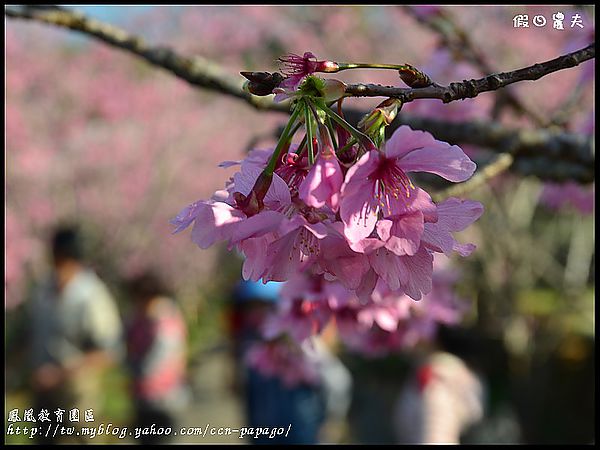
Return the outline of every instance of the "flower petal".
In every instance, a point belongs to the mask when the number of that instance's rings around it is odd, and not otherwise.
[[[304,227],[310,231],[313,235],[319,239],[324,239],[328,234],[328,230],[326,225],[321,222],[313,224],[308,223],[304,224]]]
[[[393,228],[394,222],[391,220],[387,220],[383,219],[378,221],[376,227],[377,233],[381,240],[386,241],[390,238],[391,234],[392,226]]]
[[[271,209],[278,209],[291,203],[291,198],[288,186],[283,179],[274,173],[272,180],[263,202]],[[250,193],[262,171],[262,169],[254,165],[242,166],[242,170],[234,174],[233,179],[233,192],[240,192],[246,196]]]
[[[278,212],[274,211],[263,210],[257,214],[244,220],[237,225],[231,236],[231,241],[234,243],[250,238],[258,237],[267,233],[272,232],[278,229],[285,217],[284,215]]]
[[[417,187],[410,190],[410,196],[407,198],[403,198],[402,201],[391,201],[390,206],[389,215],[385,217],[387,218],[404,215],[416,211],[421,211],[424,216],[424,220],[428,222],[437,222],[437,206],[432,200],[429,194],[423,189]]]
[[[403,268],[399,266],[399,257],[386,249],[381,249],[368,255],[370,264],[374,270],[387,284],[393,291],[400,289],[402,285],[407,282],[407,275]]]
[[[476,245],[475,245],[471,243],[461,244],[455,241],[453,245],[453,250],[456,251],[459,255],[464,257],[468,256],[476,249]]]
[[[441,220],[450,231],[461,231],[463,230],[474,222],[482,215],[484,208],[482,204],[476,201],[458,199],[458,198],[450,197],[438,205],[439,220]]]
[[[426,247],[436,252],[441,252],[449,256],[450,256],[454,247],[455,241],[451,233],[440,224],[436,223],[425,223],[424,230],[421,239]]]
[[[299,187],[299,197],[309,206],[320,208],[327,204],[335,211],[337,211],[341,188],[344,180],[341,168],[335,156],[326,157],[321,152],[315,163]]]
[[[385,154],[387,158],[400,158],[409,153],[418,149],[435,146],[439,142],[429,133],[424,131],[411,129],[408,125],[404,125],[397,128],[385,145]]]
[[[365,255],[353,252],[349,247],[345,239],[330,234],[320,242],[321,253],[318,262],[321,270],[335,277],[347,288],[353,290],[358,287],[364,274],[369,270],[369,262]]]
[[[423,212],[415,211],[392,221],[392,227],[384,233],[389,236],[386,242],[385,247],[397,255],[413,255],[418,251],[424,228]],[[382,239],[384,238],[380,235]]]
[[[295,244],[299,233],[302,228],[287,234],[268,245],[266,252],[267,254],[267,264],[268,268],[263,278],[263,281],[286,281],[294,274],[299,272],[303,261],[300,249]]]
[[[264,201],[265,205],[271,209],[275,210],[288,205],[291,203],[291,197],[288,185],[281,177],[274,173],[272,181],[268,191],[267,192]]]
[[[442,252],[449,256],[454,250],[463,256],[467,256],[476,248],[471,244],[459,244],[453,237],[452,232],[461,231],[478,219],[483,212],[483,205],[479,202],[454,198],[449,198],[438,205],[438,221],[435,223],[426,223],[424,231],[421,239],[427,248],[437,252]]]
[[[205,249],[209,247],[217,241],[229,239],[234,231],[234,226],[245,218],[245,214],[225,203],[219,202],[210,203],[203,202],[198,205],[198,210],[191,237],[193,241],[201,248]]]
[[[348,171],[346,174],[344,186],[342,189],[342,194],[344,194],[344,188],[350,185],[354,182],[361,181],[367,178],[371,173],[377,169],[381,157],[377,151],[369,151],[362,156]]]
[[[366,303],[371,300],[371,296],[378,282],[379,278],[378,274],[371,268],[361,277],[359,286],[355,290],[356,295],[362,303]]]
[[[436,143],[413,151],[403,156],[399,163],[402,169],[406,172],[426,172],[433,173],[446,179],[453,182],[461,182],[466,180],[471,177],[476,168],[476,164],[466,155],[460,147],[436,140]]]
[[[433,255],[422,245],[418,252],[413,256],[404,256],[400,258],[407,274],[407,281],[404,286],[404,293],[415,300],[420,300],[423,294],[427,294],[431,291],[432,287],[433,259]]]
[[[271,240],[266,235],[258,238],[247,239],[239,244],[240,250],[244,253],[245,257],[242,269],[242,275],[244,280],[258,281],[265,273],[268,267],[266,258],[267,254],[267,247]]]
[[[365,179],[353,181],[346,185],[340,206],[340,214],[341,218],[344,223],[344,234],[349,241],[353,242],[357,242],[368,237],[374,229],[377,219],[378,204],[373,195],[373,186],[371,181]]]
[[[177,216],[168,222],[176,226],[172,233],[173,234],[179,233],[187,228],[196,218],[201,208],[202,201],[197,201],[187,206],[182,210],[181,210]]]

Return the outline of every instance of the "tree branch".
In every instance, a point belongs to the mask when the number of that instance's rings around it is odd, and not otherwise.
[[[482,78],[452,83],[448,86],[434,85],[423,88],[400,88],[370,84],[354,84],[346,86],[346,93],[352,96],[371,97],[391,97],[400,99],[405,103],[418,99],[439,99],[445,103],[475,97],[481,93],[496,90],[517,82],[529,80],[530,81],[536,80],[551,73],[576,66],[583,62],[595,57],[595,44],[593,43],[587,47],[551,60],[513,71],[492,74]]]
[[[593,145],[589,137],[581,134],[565,132],[558,129],[543,129],[533,130],[518,128],[511,128],[492,122],[457,122],[423,117],[401,112],[385,131],[388,137],[401,125],[407,125],[414,129],[429,131],[435,138],[454,144],[466,144],[475,145],[500,154],[510,154],[515,160],[509,168],[522,175],[535,176],[543,180],[560,181],[572,180],[583,184],[593,182],[595,178]],[[355,126],[365,113],[354,109],[344,110],[345,118]],[[277,129],[275,135],[281,134],[281,129]]]
[[[390,132],[401,123],[431,132],[436,138],[453,143],[463,143],[479,145],[501,152],[511,151],[515,159],[512,169],[524,174],[536,175],[544,179],[562,180],[571,178],[585,184],[594,180],[594,159],[591,140],[581,135],[542,130],[509,129],[497,124],[487,123],[459,123],[416,117],[401,113],[390,127]],[[62,8],[25,7],[5,7],[6,17],[37,21],[78,31],[133,54],[153,65],[165,69],[194,86],[216,91],[242,100],[256,108],[290,113],[288,105],[274,102],[268,97],[257,97],[242,90],[242,79],[226,72],[213,62],[200,57],[184,57],[165,47],[147,45],[141,38],[131,35],[121,29],[84,16],[80,13]],[[478,80],[471,80],[444,86],[435,85],[417,89],[388,87],[366,84],[349,85],[346,90],[350,95],[396,97],[408,102],[423,98],[439,99],[446,102],[473,97],[480,93],[497,89],[519,81],[538,79],[550,73],[577,65],[596,56],[593,44],[583,49],[550,61],[514,71],[490,75]],[[357,111],[347,111],[346,116],[356,124],[364,113]]]
[[[442,120],[419,117],[400,113],[388,129],[390,133],[400,125],[405,124],[417,129],[428,131],[437,138],[453,144],[467,144],[476,145],[500,153],[509,153],[515,158],[511,169],[523,175],[533,175],[545,180],[564,181],[571,179],[583,183],[593,182],[595,178],[593,144],[591,138],[581,134],[564,132],[557,129],[527,129],[511,128],[492,122],[465,122],[459,123]]]
[[[242,90],[242,80],[226,73],[211,61],[198,57],[191,58],[182,56],[167,47],[150,47],[141,38],[129,34],[120,28],[89,18],[79,12],[62,9],[41,9],[29,7],[18,10],[6,7],[5,12],[6,17],[41,21],[45,23],[72,29],[97,38],[109,44],[139,56],[151,64],[164,68],[193,85],[213,90],[245,100],[253,106],[262,109],[286,110],[288,106],[274,103],[269,99],[257,97]],[[361,97],[395,97],[407,103],[417,99],[438,99],[446,103],[467,98],[472,98],[484,92],[493,91],[520,81],[535,80],[554,72],[576,66],[583,62],[595,57],[595,44],[585,48],[551,60],[514,71],[492,74],[480,79],[453,83],[448,86],[434,85],[424,88],[401,88],[369,84],[351,84],[346,87],[346,95]]]
[[[96,38],[108,44],[133,54],[143,59],[152,65],[164,68],[180,78],[195,86],[215,91],[241,99],[259,109],[279,110],[286,112],[290,109],[285,105],[273,103],[271,99],[263,97],[258,97],[246,92],[242,89],[243,81],[240,77],[230,75],[213,62],[209,60],[198,56],[190,57],[181,56],[168,47],[147,45],[142,38],[134,36],[119,28],[88,17],[78,12],[61,8],[41,8],[37,7],[5,7],[5,16],[18,19],[33,20],[60,27],[71,29]]]

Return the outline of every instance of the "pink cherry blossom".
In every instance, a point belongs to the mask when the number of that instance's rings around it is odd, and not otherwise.
[[[425,222],[435,222],[437,218],[437,207],[432,201],[430,196],[423,190],[415,187],[412,204],[408,205],[405,211],[395,211],[398,213],[377,221],[375,229],[370,236],[355,242],[349,240],[349,245],[355,252],[368,253],[381,247],[385,248],[400,256],[405,255],[414,255],[419,248]]]
[[[399,294],[389,288],[385,282],[380,281],[366,304],[355,299],[334,310],[336,324],[342,341],[351,349],[371,357],[380,356],[414,346],[421,342],[433,339],[440,324],[456,324],[466,312],[467,302],[456,297],[451,289],[456,277],[448,268],[444,268],[442,263],[434,274],[432,291],[416,302],[407,295]]]
[[[325,143],[323,147],[319,152],[318,156],[314,164],[299,187],[299,197],[308,205],[316,208],[320,208],[326,205],[330,207],[335,213],[339,209],[340,193],[344,178],[341,167],[330,141]]]
[[[278,59],[282,62],[284,68],[283,73],[289,77],[281,83],[281,87],[295,90],[297,87],[305,77],[316,72],[334,72],[338,69],[337,64],[331,61],[318,61],[315,55],[310,52],[305,52],[302,57],[295,54],[286,55]]]
[[[309,223],[302,215],[295,215],[291,220],[284,219],[275,234],[277,236],[266,247],[266,268],[262,275],[263,281],[286,281],[296,272],[305,269],[320,254],[320,240],[327,236],[327,227],[322,223]]]
[[[381,248],[368,255],[370,264],[377,275],[394,291],[402,290],[407,295],[415,300],[420,300],[423,294],[427,294],[431,291],[432,283],[431,279],[433,270],[433,255],[422,245],[416,253],[412,256],[398,256],[386,249]]]
[[[413,130],[407,126],[400,126],[385,145],[385,152],[369,151],[347,172],[342,191],[340,211],[345,227],[344,233],[351,243],[368,237],[374,229],[380,212],[385,217],[401,214],[411,208],[414,201],[419,198],[415,192],[416,188],[406,174],[407,172],[420,171],[433,173],[455,182],[464,181],[472,175],[476,166],[459,147],[436,140],[427,132]]]
[[[310,356],[306,348],[290,340],[279,339],[274,341],[260,342],[253,344],[246,354],[245,361],[248,365],[264,375],[280,378],[285,386],[291,387],[301,384],[315,384],[319,381],[317,368]]]
[[[270,208],[250,217],[235,204],[235,194],[241,194],[245,196],[250,195],[257,180],[261,174],[261,170],[253,164],[242,164],[242,170],[234,175],[233,180],[227,187],[228,197],[223,199],[225,192],[217,191],[211,200],[195,202],[183,209],[171,222],[175,227],[173,233],[179,233],[194,223],[192,231],[192,240],[201,248],[207,248],[219,241],[228,240],[232,244],[253,237],[257,237],[274,230],[278,228],[281,222],[285,217],[280,211],[290,205],[291,201],[289,190],[286,183],[275,174],[263,200],[265,207]]]

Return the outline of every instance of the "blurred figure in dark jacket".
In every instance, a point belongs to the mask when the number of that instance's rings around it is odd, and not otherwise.
[[[250,365],[247,358],[255,345],[265,342],[261,332],[263,324],[275,310],[279,299],[279,292],[283,283],[272,282],[265,284],[260,282],[242,281],[235,288],[230,315],[230,332],[233,342],[234,359],[236,366],[236,388],[243,396],[246,410],[247,426],[255,428],[289,428],[288,435],[271,437],[264,435],[249,438],[249,443],[260,444],[314,444],[319,442],[325,422],[334,416],[338,419],[347,413],[351,383],[350,376],[346,369],[318,338],[314,338],[312,345],[312,356],[318,376],[315,383],[298,383],[290,386],[281,377],[267,374]],[[296,367],[293,361],[291,370]]]

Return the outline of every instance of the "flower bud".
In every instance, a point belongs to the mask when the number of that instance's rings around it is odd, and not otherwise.
[[[258,199],[256,193],[253,189],[248,196],[246,196],[240,192],[236,192],[232,195],[236,203],[236,207],[243,212],[249,217],[253,216],[262,210],[263,206],[263,202]]]
[[[406,64],[406,69],[400,69],[399,72],[400,77],[405,84],[412,88],[423,88],[432,85],[433,83],[429,76],[414,67],[410,65]]]
[[[244,84],[244,89],[255,95],[261,96],[265,96],[273,93],[273,89],[277,88],[284,79],[284,78],[280,73],[276,72],[272,73],[268,72],[241,72],[239,73],[249,81]]]
[[[389,98],[379,104],[373,111],[362,118],[358,124],[358,128],[363,131],[370,137],[371,137],[378,147],[384,140],[384,131],[386,126],[390,125],[395,118],[402,104],[402,103],[399,99]]]

